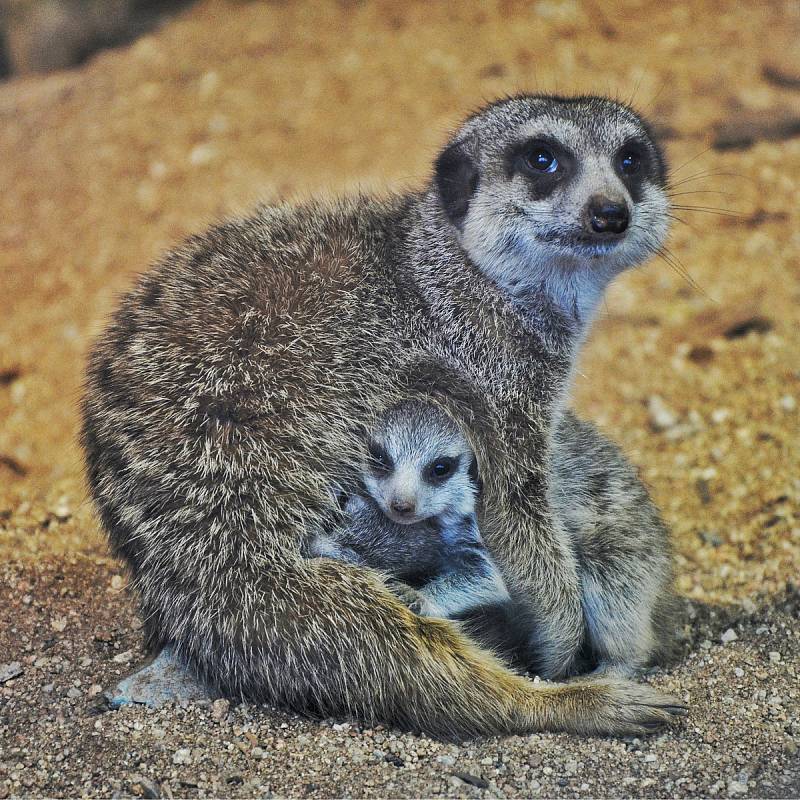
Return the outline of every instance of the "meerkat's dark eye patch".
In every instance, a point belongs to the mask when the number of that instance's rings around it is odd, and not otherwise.
[[[657,151],[653,152],[653,147],[644,142],[634,139],[625,143],[613,156],[612,161],[615,170],[627,188],[634,202],[638,203],[642,200],[645,182],[649,181],[658,185],[663,185],[662,164],[659,160]]]
[[[614,165],[616,170],[623,178],[627,177],[629,178],[644,173],[648,172],[649,162],[647,149],[638,142],[633,141],[625,144],[617,152],[614,158]]]
[[[641,159],[637,154],[631,151],[623,151],[619,157],[620,169],[623,174],[635,174],[641,170]]]
[[[374,474],[380,476],[388,475],[394,468],[394,462],[384,448],[376,441],[370,440],[367,446],[369,458],[369,467]]]
[[[537,146],[525,156],[526,166],[535,171],[546,173],[555,173],[559,167],[559,161],[553,152],[549,148],[542,146]]]
[[[451,477],[458,468],[460,461],[460,457],[440,457],[431,462],[426,468],[425,473],[426,480],[431,483],[441,483]]]
[[[573,156],[556,140],[545,137],[537,137],[512,144],[506,155],[507,173],[510,180],[515,174],[520,174],[529,179],[530,192],[533,200],[545,199],[571,172],[574,162]]]

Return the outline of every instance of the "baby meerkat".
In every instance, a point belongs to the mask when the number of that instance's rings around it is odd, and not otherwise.
[[[345,524],[332,533],[316,536],[310,546],[310,556],[324,556],[377,569],[391,578],[386,583],[416,614],[455,619],[481,607],[507,604],[511,600],[501,575],[480,537],[476,515],[477,469],[474,455],[462,432],[445,413],[429,404],[410,402],[398,405],[382,416],[368,439],[361,479],[363,494],[352,494],[345,503]]]

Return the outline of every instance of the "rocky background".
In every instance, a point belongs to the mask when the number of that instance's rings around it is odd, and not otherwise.
[[[800,10],[798,3],[660,3],[653,0],[471,3],[375,2],[246,2],[202,0],[122,48],[101,51],[73,70],[10,77],[0,87],[0,558],[0,797],[71,795],[167,797],[240,796],[677,796],[791,797],[800,794],[798,570],[800,566]],[[120,565],[112,559],[85,495],[76,436],[84,356],[119,295],[157,254],[211,221],[262,200],[414,186],[426,178],[433,153],[462,115],[483,100],[519,90],[607,93],[632,102],[656,123],[669,151],[676,219],[669,254],[615,284],[583,357],[575,405],[620,443],[639,467],[675,534],[678,587],[688,607],[683,659],[648,679],[687,698],[693,711],[684,724],[654,738],[619,740],[540,735],[451,744],[382,728],[365,730],[345,720],[308,721],[268,709],[217,703],[108,712],[101,692],[143,660],[139,628]]]

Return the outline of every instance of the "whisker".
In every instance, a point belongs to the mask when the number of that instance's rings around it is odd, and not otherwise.
[[[667,196],[671,198],[687,195],[700,194],[715,194],[731,198],[735,195],[733,193],[719,190],[686,190],[688,191],[676,192],[666,192]]]
[[[669,218],[685,225],[686,225],[699,234],[700,230],[693,224],[686,220],[672,213],[667,212],[667,215]]]
[[[709,152],[712,148],[709,146],[687,160],[671,171],[673,175],[676,174],[690,164],[703,155]]]
[[[667,86],[667,79],[665,78],[662,82],[659,89],[653,97],[643,106],[642,110],[647,111],[652,108]]]
[[[721,208],[700,206],[682,205],[674,204],[671,208],[681,211],[692,211],[711,214],[725,217],[738,218],[742,216],[742,213],[731,209],[725,209]]]
[[[667,187],[670,191],[692,181],[715,177],[734,177],[740,179],[755,181],[756,179],[741,173],[737,173],[726,171],[710,171],[706,170],[684,178],[674,183],[669,183]]]
[[[665,245],[661,245],[657,251],[658,255],[673,268],[675,272],[683,278],[694,290],[698,292],[707,299],[716,302],[710,296],[695,280],[691,275],[686,267],[676,254]]]
[[[645,242],[651,246],[655,255],[665,262],[670,268],[693,288],[693,289],[712,302],[716,302],[693,278],[684,264],[672,250],[665,244],[660,243],[656,237],[640,228],[645,235]]]
[[[630,97],[626,103],[629,107],[633,107],[635,98],[641,86],[645,74],[645,70],[641,69],[638,77],[631,93]]]

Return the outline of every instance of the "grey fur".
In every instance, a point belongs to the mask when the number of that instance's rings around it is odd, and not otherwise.
[[[551,439],[563,412],[574,359],[588,317],[570,292],[552,289],[559,270],[600,290],[617,271],[645,259],[659,245],[667,208],[658,170],[649,166],[627,235],[593,250],[569,239],[569,231],[582,231],[584,215],[570,199],[550,225],[561,238],[553,244],[528,201],[532,183],[509,171],[503,154],[520,143],[531,126],[564,125],[583,133],[588,161],[576,153],[577,172],[552,197],[574,198],[584,160],[619,195],[630,190],[604,168],[619,146],[620,130],[633,131],[649,153],[659,154],[646,129],[626,107],[598,98],[518,97],[493,105],[468,121],[439,159],[435,179],[423,192],[380,200],[368,196],[330,204],[258,208],[253,214],[215,226],[170,253],[128,293],[91,355],[83,413],[83,437],[91,491],[115,551],[129,566],[151,648],[166,644],[223,692],[325,714],[345,714],[419,728],[444,736],[556,729],[584,732],[645,733],[683,713],[683,704],[650,688],[614,677],[597,677],[567,684],[533,684],[511,672],[447,621],[414,615],[385,588],[378,573],[354,565],[302,557],[308,538],[331,527],[339,510],[330,486],[356,483],[360,442],[381,412],[407,399],[433,402],[444,408],[466,433],[484,478],[479,528],[513,596],[524,600],[537,622],[534,642],[545,676],[567,675],[578,661],[585,629],[579,569],[571,537],[548,505]],[[491,247],[475,245],[481,224]],[[499,266],[515,263],[515,275]],[[500,199],[490,214],[492,192]]]
[[[583,667],[610,669],[630,673],[670,658],[674,650],[676,633],[680,625],[678,604],[672,589],[673,563],[667,529],[635,470],[616,446],[609,442],[591,425],[568,413],[562,418],[554,437],[550,499],[554,512],[566,529],[577,555],[581,580],[581,600],[587,627]]]
[[[318,536],[310,544],[310,555],[333,558],[377,569],[394,580],[386,584],[417,614],[453,619],[486,605],[503,605],[511,600],[502,578],[480,537],[475,510],[477,487],[470,473],[474,455],[460,430],[443,412],[426,403],[403,403],[384,414],[369,435],[370,442],[389,460],[384,466],[366,451],[360,478],[365,496],[355,494],[346,501],[344,523],[329,534]],[[433,462],[451,459],[453,466],[446,480],[434,482],[425,474]],[[391,506],[399,498],[408,504],[400,517]]]

